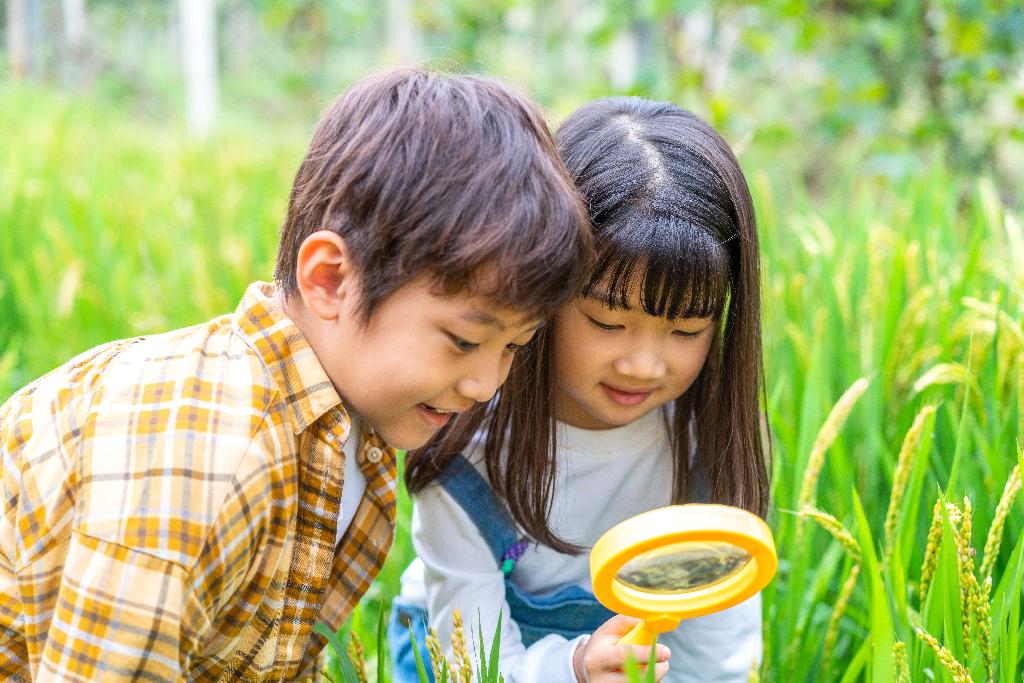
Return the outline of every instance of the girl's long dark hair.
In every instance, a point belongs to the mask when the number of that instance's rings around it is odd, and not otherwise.
[[[760,330],[760,284],[758,238],[750,192],[736,158],[722,138],[701,118],[670,103],[619,97],[592,102],[574,112],[555,135],[561,156],[588,205],[595,239],[596,263],[584,295],[599,285],[611,308],[628,306],[631,291],[639,291],[643,311],[666,318],[715,317],[720,321],[707,361],[696,380],[668,412],[674,456],[673,502],[690,501],[698,484],[707,490],[711,502],[735,505],[765,517],[770,487],[766,462],[771,443],[762,438],[763,369]],[[555,380],[552,360],[553,326],[548,325],[518,355],[503,388],[493,400],[459,416],[427,446],[409,455],[405,482],[413,493],[432,482],[480,429],[486,430],[483,444],[489,481],[516,521],[531,538],[562,552],[576,553],[582,549],[554,534],[548,523],[555,481]]]

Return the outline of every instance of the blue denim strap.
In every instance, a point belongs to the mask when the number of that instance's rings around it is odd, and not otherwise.
[[[505,559],[506,552],[522,539],[512,518],[505,505],[498,501],[491,486],[464,456],[460,455],[455,457],[438,478],[440,485],[467,513],[486,542],[497,565],[501,567]]]
[[[546,635],[557,634],[570,639],[586,633],[591,633],[614,614],[597,601],[593,594],[576,585],[567,585],[545,594],[532,595],[520,590],[506,575],[505,586],[505,597],[509,605],[511,617],[519,627],[524,645],[528,647]],[[491,486],[463,455],[453,460],[439,478],[440,484],[469,515],[487,544],[497,566],[503,569],[509,558],[519,559],[515,551],[523,542],[518,530],[505,505],[497,499]]]
[[[570,640],[580,635],[592,633],[615,614],[598,602],[593,594],[577,585],[566,585],[546,594],[528,594],[517,587],[506,578],[505,595],[512,616],[519,628],[523,644],[528,647],[547,635],[556,634]]]
[[[426,645],[427,614],[422,608],[406,603],[399,597],[392,602],[391,614],[387,634],[392,667],[392,683],[420,683],[413,653],[413,645],[410,631],[415,633],[416,643],[430,683],[435,683],[430,662],[430,655]]]

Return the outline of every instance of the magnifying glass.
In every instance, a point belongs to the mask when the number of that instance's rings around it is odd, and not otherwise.
[[[681,620],[715,612],[737,604],[757,593],[770,582],[777,568],[777,557],[771,530],[763,520],[751,513],[737,507],[707,504],[688,504],[663,507],[637,515],[618,524],[601,536],[591,551],[590,562],[593,590],[599,601],[612,611],[640,618],[640,622],[620,640],[621,644],[653,645],[659,634],[676,629]]]

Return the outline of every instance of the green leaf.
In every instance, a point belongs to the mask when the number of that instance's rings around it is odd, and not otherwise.
[[[972,380],[973,332],[969,338],[966,372],[964,383],[964,398],[957,433],[950,476],[946,487],[947,491],[953,492],[957,490],[956,486],[964,444],[966,440],[965,436]]]
[[[898,519],[896,536],[902,551],[901,557],[904,567],[909,566],[916,546],[915,537],[917,532],[918,518],[929,461],[929,457],[932,447],[936,416],[941,407],[926,418],[916,451],[913,457],[913,464]]]
[[[623,668],[629,683],[645,683],[637,662],[631,650],[627,650]]]
[[[414,657],[419,683],[430,683],[430,678],[425,667],[415,635],[414,629],[410,623],[409,632],[411,642],[412,650]]]
[[[1021,631],[1020,614],[1022,581],[1024,581],[1024,533],[1018,539],[1002,576],[994,591],[992,601],[992,642],[996,658],[999,663],[999,679],[1001,683],[1016,683],[1020,680],[1015,673],[1024,653],[1018,644]]]
[[[486,680],[490,683],[497,683],[497,678],[499,677],[498,664],[500,649],[501,630],[503,614],[501,609],[499,611],[497,622],[492,640],[487,667]]]
[[[854,656],[849,662],[841,680],[840,683],[853,683],[861,680],[861,676],[864,669],[872,654],[872,640],[869,638],[864,640]]]
[[[386,680],[385,675],[387,656],[385,611],[385,604],[382,598],[378,612],[378,620],[376,632],[377,654],[376,670],[378,683],[382,683]]]
[[[886,593],[872,535],[859,497],[855,489],[851,492],[855,514],[858,539],[860,543],[865,582],[868,592],[868,606],[870,617],[869,639],[871,643],[870,680],[879,683],[891,683],[895,678],[895,670],[892,654],[892,649],[895,642],[895,634],[890,601]]]
[[[948,516],[945,505],[942,509],[943,535],[942,544],[939,554],[936,575],[936,583],[939,588],[943,606],[943,643],[959,661],[965,660],[962,627],[963,607],[961,603],[960,588],[960,575],[954,530]]]
[[[314,632],[324,636],[334,650],[343,679],[343,683],[359,683],[359,677],[347,650],[347,644],[351,628],[351,622],[347,622],[337,634],[328,625],[318,621],[314,625]]]

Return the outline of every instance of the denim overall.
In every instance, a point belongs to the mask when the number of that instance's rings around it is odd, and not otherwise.
[[[527,540],[520,535],[510,514],[504,504],[497,500],[490,485],[464,457],[458,456],[439,477],[440,485],[468,514],[485,540],[496,563],[505,575],[505,595],[511,617],[518,625],[524,646],[528,647],[546,635],[555,634],[571,639],[594,631],[614,614],[598,602],[592,593],[575,584],[563,586],[542,594],[528,594],[517,587],[508,576],[527,545]],[[422,608],[406,604],[397,598],[393,603],[388,633],[394,672],[393,683],[414,683],[418,680],[409,629],[413,630],[428,677],[434,683],[425,643],[427,615]]]

